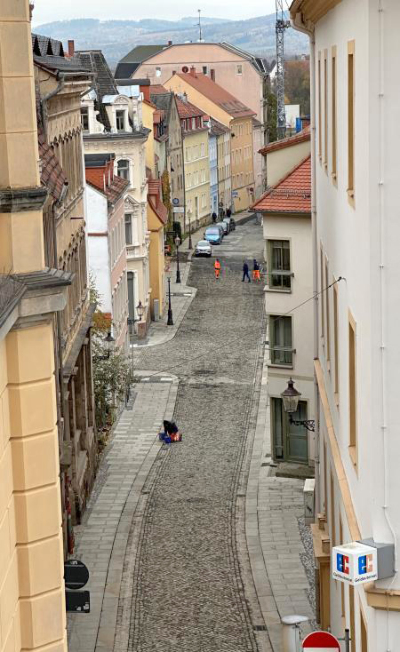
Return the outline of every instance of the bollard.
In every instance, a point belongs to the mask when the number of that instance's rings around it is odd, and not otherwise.
[[[300,644],[300,630],[299,625],[304,622],[308,621],[307,617],[299,615],[290,615],[282,618],[282,652],[300,652],[299,642]]]

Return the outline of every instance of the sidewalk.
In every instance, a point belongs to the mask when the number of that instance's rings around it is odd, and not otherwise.
[[[276,477],[271,462],[270,413],[268,398],[268,368],[265,357],[263,370],[257,422],[252,454],[246,497],[246,534],[250,560],[257,596],[268,632],[273,652],[282,652],[282,632],[281,617],[293,614],[307,616],[310,620],[301,626],[302,638],[315,628],[315,615],[312,607],[315,603],[315,595],[312,546],[310,528],[304,525],[303,488],[304,480]]]
[[[89,567],[90,579],[86,588],[91,593],[91,612],[87,614],[69,614],[68,619],[69,652],[113,652],[115,633],[126,634],[123,624],[117,623],[117,612],[123,577],[123,565],[132,522],[138,523],[143,512],[144,486],[161,446],[157,435],[164,419],[172,419],[178,386],[177,379],[169,374],[157,379],[149,377],[150,372],[139,372],[145,382],[135,384],[135,398],[133,408],[124,410],[116,427],[101,465],[82,525],[75,528],[76,546],[74,558],[82,560]],[[137,550],[132,545],[132,556]]]

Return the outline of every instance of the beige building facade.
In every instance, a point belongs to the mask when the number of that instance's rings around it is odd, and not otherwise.
[[[84,192],[83,151],[80,109],[80,96],[89,88],[91,81],[90,73],[72,53],[66,57],[61,42],[34,34],[33,44],[41,178],[49,193],[44,209],[44,233],[45,261],[48,266],[67,271],[73,275],[66,308],[54,321],[58,419],[61,471],[61,492],[65,551],[73,552],[74,542],[70,514],[74,523],[79,523],[94,481],[97,464],[97,443],[94,412],[91,349],[91,328],[94,305],[90,303],[87,263]]]
[[[245,210],[253,203],[255,196],[253,157],[253,122],[254,112],[203,73],[198,73],[193,66],[188,73],[176,74],[166,81],[165,85],[179,95],[187,97],[189,101],[200,108],[206,114],[230,129],[231,133],[231,179],[232,195],[230,204],[235,212]]]
[[[3,99],[0,117],[0,137],[2,156],[0,175],[0,529],[0,652],[19,652],[23,649],[59,652],[67,650],[63,568],[63,542],[61,525],[59,447],[57,424],[57,404],[54,377],[54,315],[65,308],[71,273],[46,267],[43,231],[43,208],[48,191],[40,185],[38,139],[36,122],[34,74],[28,2],[3,2],[0,9],[0,29],[2,36],[2,55],[0,61],[0,95]],[[18,57],[15,56],[15,45],[18,41]],[[14,101],[23,96],[24,102]]]

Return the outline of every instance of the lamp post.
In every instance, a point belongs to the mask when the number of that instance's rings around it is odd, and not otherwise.
[[[181,241],[178,235],[175,237],[175,241],[177,256],[177,262],[176,279],[176,283],[181,283],[180,269],[179,262],[179,246],[181,242]]]
[[[284,410],[288,413],[289,417],[289,423],[295,425],[299,425],[304,427],[311,432],[315,432],[315,420],[294,420],[291,415],[296,412],[298,407],[298,403],[301,395],[294,387],[294,382],[291,377],[288,382],[287,388],[281,394]]]
[[[172,302],[171,304],[171,279],[169,275],[168,277],[168,302],[169,300],[168,309],[168,315],[167,324],[168,326],[173,325]]]
[[[192,241],[191,224],[190,218],[191,216],[191,211],[189,217],[189,221],[188,225],[189,227],[188,244],[188,248],[190,251],[193,247],[192,246]]]
[[[103,340],[106,346],[106,354],[101,356],[96,357],[99,360],[108,360],[114,348],[115,342],[115,340],[111,333],[111,331],[109,331],[107,335]]]

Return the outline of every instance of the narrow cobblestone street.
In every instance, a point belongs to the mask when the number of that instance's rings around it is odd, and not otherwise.
[[[223,270],[221,279],[216,281],[213,276],[212,262],[208,260],[193,260],[189,284],[197,288],[197,294],[174,340],[162,346],[141,351],[138,364],[140,368],[170,370],[181,379],[174,417],[185,435],[182,444],[172,446],[155,483],[146,510],[139,562],[135,578],[135,616],[129,646],[132,651],[168,650],[191,651],[254,650],[257,646],[239,571],[235,539],[236,491],[246,441],[248,416],[251,405],[257,356],[260,349],[262,318],[262,286],[241,282],[242,255],[235,246],[240,239],[252,256],[261,254],[260,229],[252,223],[226,238],[226,255],[221,256]]]
[[[135,372],[139,379],[133,410],[124,410],[103,461],[85,520],[78,533],[77,556],[90,565],[92,606],[90,615],[69,618],[69,647],[71,652],[223,652],[279,652],[281,648],[280,618],[295,609],[312,618],[304,550],[300,530],[302,481],[269,478],[270,446],[266,434],[269,421],[266,397],[267,369],[263,363],[263,284],[241,283],[243,259],[261,258],[261,227],[252,220],[231,233],[214,252],[222,263],[221,279],[214,279],[212,259],[193,259],[190,270],[183,264],[184,289],[193,289],[185,310],[180,297],[179,324],[170,340],[171,330],[156,328],[151,345],[133,348]],[[155,437],[163,419],[173,416],[184,436],[181,444],[162,445]],[[292,503],[286,517],[281,521],[286,501]],[[289,600],[292,570],[294,595]],[[290,568],[285,566],[285,554],[290,554]]]

